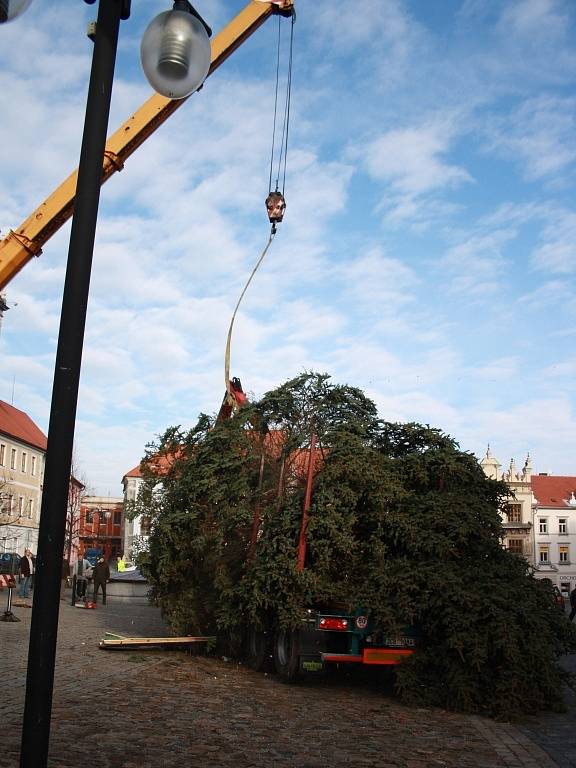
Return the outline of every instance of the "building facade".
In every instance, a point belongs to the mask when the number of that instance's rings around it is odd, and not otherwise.
[[[84,496],[81,501],[80,510],[79,537],[79,557],[84,557],[89,550],[100,550],[107,560],[115,561],[116,557],[124,553],[123,543],[124,505],[122,498],[97,496]]]
[[[488,447],[486,455],[480,462],[485,474],[492,479],[505,481],[511,491],[511,496],[505,508],[502,518],[504,532],[503,546],[516,554],[523,556],[533,567],[536,563],[534,541],[534,500],[532,488],[532,469],[529,455],[521,471],[517,471],[514,459],[512,459],[508,468],[502,472],[500,463],[493,457]]]
[[[0,545],[3,551],[17,552],[22,555],[27,547],[36,553],[47,440],[44,434],[31,419],[28,415],[5,402],[0,400]]]
[[[138,552],[146,546],[150,530],[150,520],[145,516],[139,515],[133,518],[125,520],[124,533],[124,550],[126,558],[133,560]],[[143,482],[139,464],[124,475],[122,481],[124,493],[124,498],[127,510],[137,500],[139,489]]]
[[[549,578],[560,590],[565,598],[576,585],[576,476],[554,476],[540,473],[532,478],[532,487],[535,500],[534,510],[535,522],[534,534],[535,538],[535,568],[538,576]]]
[[[538,578],[548,578],[559,588],[565,598],[576,585],[576,477],[550,475],[546,473],[534,474],[528,456],[521,472],[516,471],[514,459],[507,470],[501,471],[500,465],[488,450],[480,463],[486,475],[491,478],[505,481],[512,493],[503,515],[503,546],[515,553],[524,557],[533,568],[534,575]]]

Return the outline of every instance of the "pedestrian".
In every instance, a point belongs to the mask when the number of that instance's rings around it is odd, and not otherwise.
[[[117,571],[120,573],[125,572],[126,568],[125,562],[122,555],[117,556]]]
[[[92,576],[93,580],[93,599],[95,604],[97,601],[97,596],[99,588],[102,588],[102,601],[103,605],[106,605],[106,585],[110,578],[110,569],[108,564],[105,560],[103,556],[101,556],[94,567]]]
[[[30,549],[26,548],[20,563],[20,584],[18,592],[19,597],[24,598],[28,598],[29,596],[30,588],[32,577],[35,571],[35,560]]]
[[[571,611],[569,615],[569,620],[571,621],[573,620],[575,615],[576,615],[576,585],[575,588],[571,591],[570,596]]]

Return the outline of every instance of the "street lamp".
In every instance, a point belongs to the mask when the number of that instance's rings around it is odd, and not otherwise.
[[[5,23],[14,19],[23,13],[29,6],[32,0],[0,0],[0,23]]]
[[[207,76],[211,60],[211,50],[209,38],[211,30],[196,12],[187,0],[175,0],[173,10],[162,13],[153,19],[145,31],[141,44],[141,61],[144,72],[151,85],[157,92],[172,99],[184,98],[197,90]]]
[[[64,288],[53,385],[36,564],[37,575],[31,620],[25,702],[20,759],[20,768],[47,768],[58,623],[61,570],[64,550],[65,528],[82,352],[108,121],[120,22],[130,16],[130,0],[100,0],[94,40],[94,46]],[[188,14],[194,18],[195,42],[189,42],[180,22],[177,28],[167,21],[163,25],[164,32],[153,39],[161,46],[154,59],[163,79],[161,86],[182,97],[200,87],[208,70],[205,65],[206,45],[199,27],[203,28],[207,40],[209,29],[186,0],[176,0],[175,10],[168,13]],[[0,0],[0,21],[8,21],[28,6],[30,0]],[[183,80],[190,91],[180,93]],[[188,79],[188,72],[193,70],[196,77]],[[195,63],[196,53],[200,58],[200,64]],[[84,0],[90,5],[96,0]]]
[[[94,546],[98,547],[100,536],[100,527],[107,524],[110,519],[112,514],[110,510],[105,510],[99,507],[95,509],[95,511],[97,518],[95,529],[95,537]],[[93,527],[93,536],[94,534],[94,525]]]

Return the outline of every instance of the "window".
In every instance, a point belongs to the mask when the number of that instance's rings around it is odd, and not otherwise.
[[[8,494],[8,508],[7,512],[8,516],[13,514],[14,506],[14,498],[13,494]]]
[[[523,539],[508,539],[508,550],[512,553],[523,556]]]
[[[121,525],[121,511],[117,510],[114,513],[113,523],[116,527],[117,526]]]
[[[10,469],[16,469],[16,453],[17,455],[16,449],[12,448],[11,451]]]
[[[27,515],[29,519],[32,519],[33,515],[33,500],[29,498],[28,503],[28,508]]]
[[[36,456],[32,456],[31,459],[31,472],[32,476],[35,476],[36,474]]]
[[[86,517],[85,519],[86,523],[93,523],[94,519],[94,512],[91,510],[86,510]]]
[[[18,516],[22,518],[24,511],[24,498],[23,496],[19,496],[18,501]]]
[[[506,508],[507,521],[510,523],[518,523],[522,522],[522,505],[517,503],[513,504],[508,504]]]
[[[539,548],[539,562],[542,563],[549,563],[549,546],[547,545],[540,545]]]
[[[27,467],[27,453],[23,451],[21,454],[21,472],[25,474]]]
[[[4,444],[0,444],[0,464],[1,466],[5,466],[6,452],[6,445]]]
[[[559,545],[559,564],[567,564],[570,562],[569,557],[569,545]]]
[[[539,518],[539,533],[542,534],[547,534],[548,532],[548,522],[547,518]]]
[[[559,534],[567,534],[568,532],[568,524],[567,526],[568,521],[567,518],[559,518],[558,524],[559,530]]]

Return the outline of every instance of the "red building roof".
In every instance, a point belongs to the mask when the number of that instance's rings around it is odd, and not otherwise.
[[[160,474],[162,474],[168,471],[177,456],[176,455],[172,456],[161,455],[159,456],[153,456],[147,460],[150,468]],[[141,468],[143,463],[140,464],[128,472],[123,476],[123,480],[126,478],[138,478],[143,477]]]
[[[125,474],[123,480],[124,478],[133,477],[141,477],[142,475],[140,468],[140,464]]]
[[[576,477],[568,476],[534,475],[531,479],[531,485],[533,493],[540,507],[546,507],[563,509],[567,509],[576,507]]]
[[[43,432],[38,428],[28,415],[5,402],[0,400],[0,432],[12,438],[16,439],[40,450],[45,451],[47,446],[47,439]]]

